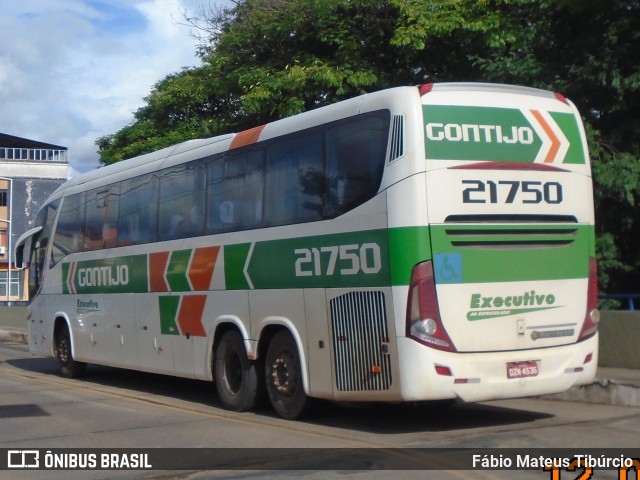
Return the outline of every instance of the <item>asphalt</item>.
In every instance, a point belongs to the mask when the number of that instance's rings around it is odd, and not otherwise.
[[[595,403],[631,407],[640,407],[640,370],[636,370],[602,367],[598,367],[595,380],[592,384],[572,388],[561,394],[548,395],[541,398],[588,403]],[[27,333],[25,328],[13,326],[0,327],[0,342],[27,344]]]

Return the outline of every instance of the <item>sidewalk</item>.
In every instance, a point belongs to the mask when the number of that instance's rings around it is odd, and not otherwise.
[[[26,329],[22,328],[12,327],[0,327],[0,342],[14,343],[18,343],[27,344],[27,336]]]
[[[574,387],[564,393],[544,396],[546,399],[573,401],[587,403],[596,403],[632,407],[640,407],[640,370],[633,370],[602,367],[598,367],[594,383],[578,387]],[[17,343],[27,344],[27,336],[26,329],[18,326],[0,326],[0,342]]]
[[[640,371],[627,369],[602,367],[598,367],[595,380],[592,384],[572,388],[565,392],[558,394],[545,396],[544,398],[589,403],[596,403],[632,407],[640,407]]]

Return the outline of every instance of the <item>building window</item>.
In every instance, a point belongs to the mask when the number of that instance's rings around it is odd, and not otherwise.
[[[0,190],[0,207],[6,207],[7,205],[7,191],[5,190]]]
[[[21,294],[20,289],[20,272],[13,271],[11,272],[10,281],[8,288],[7,287],[7,278],[9,278],[8,271],[0,271],[0,301],[6,300],[6,294],[8,289],[9,296],[14,297],[20,297]]]

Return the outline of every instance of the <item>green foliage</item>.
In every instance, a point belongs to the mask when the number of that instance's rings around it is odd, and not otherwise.
[[[640,286],[640,252],[634,240],[640,236],[640,184],[640,66],[636,53],[640,38],[640,1],[632,0],[397,0],[237,0],[232,8],[206,11],[185,20],[200,29],[202,66],[171,75],[156,84],[129,126],[96,141],[104,165],[185,140],[238,131],[374,90],[396,86],[441,81],[487,81],[527,85],[560,91],[572,99],[584,117],[591,152],[596,196],[597,246],[601,288],[613,292],[637,291]]]
[[[170,75],[156,84],[150,95],[145,98],[146,104],[134,114],[135,121],[114,134],[101,137],[97,141],[102,163],[109,164],[166,147],[189,139],[209,137],[218,134],[222,123],[217,120],[217,114],[225,115],[225,105],[229,102],[221,95],[216,95],[215,84],[209,83],[210,77],[208,67],[186,69],[177,74]]]
[[[590,148],[593,164],[594,190],[597,226],[597,248],[601,286],[612,292],[637,292],[640,278],[640,256],[635,239],[640,238],[640,162],[638,156],[627,152],[617,152],[604,143],[597,131],[591,137]]]

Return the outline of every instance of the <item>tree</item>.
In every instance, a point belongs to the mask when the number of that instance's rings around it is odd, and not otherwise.
[[[468,9],[464,1],[432,0],[426,12],[423,1],[323,0],[243,0],[230,10],[201,10],[197,17],[185,16],[186,22],[202,31],[200,53],[204,65],[168,77],[155,85],[144,106],[135,113],[133,123],[116,133],[98,139],[101,161],[105,164],[168,145],[172,141],[241,130],[373,90],[468,74],[471,69],[465,55],[450,55],[453,51],[482,44],[479,33],[488,27],[479,21],[481,8]],[[425,63],[422,55],[432,58]],[[478,42],[471,42],[472,34]]]
[[[158,83],[135,115],[133,124],[98,140],[102,162],[106,164],[190,138],[238,131],[366,92],[394,86],[441,81],[489,81],[528,85],[562,92],[574,101],[584,117],[591,151],[596,197],[597,230],[601,288],[619,292],[637,289],[640,284],[640,251],[634,246],[640,232],[638,205],[640,198],[640,67],[635,54],[640,38],[640,1],[632,0],[399,0],[237,0],[233,9],[203,10],[184,21],[200,31],[202,66],[171,75]]]

